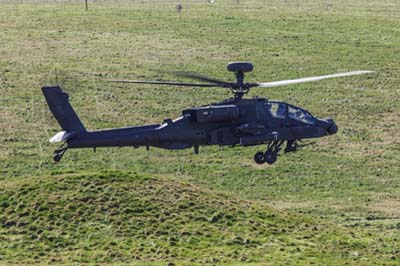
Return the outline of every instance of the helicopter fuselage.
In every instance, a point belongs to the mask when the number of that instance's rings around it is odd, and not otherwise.
[[[85,148],[134,146],[132,147],[149,146],[167,149],[182,149],[194,147],[197,153],[199,146],[214,145],[224,146],[228,145],[233,146],[237,145],[248,146],[280,141],[294,141],[299,139],[316,138],[336,133],[337,128],[332,119],[316,119],[307,111],[283,102],[269,101],[265,98],[237,99],[232,98],[215,104],[184,110],[181,116],[174,120],[165,119],[163,123],[154,125],[95,131],[88,131],[68,140],[68,148]]]

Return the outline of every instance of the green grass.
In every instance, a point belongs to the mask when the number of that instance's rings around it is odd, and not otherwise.
[[[375,265],[379,262],[379,257],[373,257],[369,255],[368,247],[372,239],[368,237],[361,237],[353,231],[303,217],[286,214],[272,209],[266,203],[246,201],[226,194],[218,193],[188,184],[134,173],[113,171],[93,174],[71,175],[55,175],[48,177],[31,178],[16,182],[1,182],[0,212],[1,231],[0,254],[4,262],[11,263],[18,261],[22,258],[27,263],[132,263],[153,263],[172,262],[183,265],[187,263],[198,265],[213,263],[230,265],[235,263],[248,264],[264,262],[285,263],[307,265],[318,258],[321,263],[330,263],[341,264],[350,261],[354,264],[365,265],[355,252],[362,254],[369,259],[368,264]],[[322,254],[320,248],[322,244],[323,248]]]
[[[204,1],[183,1],[182,13],[175,12],[176,1],[119,1],[108,3],[104,1],[89,4],[89,11],[85,12],[82,3],[71,1],[52,3],[44,1],[0,2],[0,206],[1,210],[0,263],[56,263],[85,262],[158,263],[204,264],[205,258],[214,257],[227,264],[241,263],[229,254],[235,250],[248,258],[251,265],[265,263],[275,265],[290,260],[291,264],[374,264],[394,264],[400,256],[397,237],[400,220],[400,134],[399,67],[400,55],[399,4],[395,1],[268,1],[217,1],[211,5]],[[255,70],[247,76],[248,81],[270,81],[362,69],[375,70],[375,74],[272,89],[253,89],[249,96],[257,95],[286,101],[305,108],[318,117],[332,116],[340,128],[338,133],[296,153],[281,156],[274,166],[258,166],[252,161],[253,153],[262,148],[202,148],[199,155],[194,155],[192,150],[173,151],[124,148],[68,151],[60,164],[52,164],[51,155],[56,147],[47,142],[60,129],[48,110],[40,90],[41,85],[54,84],[56,71],[59,81],[69,93],[73,105],[87,128],[92,129],[159,123],[166,117],[178,117],[182,109],[216,101],[230,96],[230,92],[220,89],[164,88],[110,84],[105,80],[115,78],[140,79],[173,79],[167,74],[159,73],[177,70],[195,71],[229,80],[234,78],[225,68],[227,61],[253,61]],[[272,224],[280,230],[309,218],[311,224],[320,223],[326,238],[310,233],[314,243],[321,245],[327,241],[328,255],[321,249],[313,247],[294,256],[283,241],[274,244],[278,237],[268,231],[256,239],[258,244],[248,250],[242,245],[234,248],[224,243],[231,235],[210,223],[211,236],[202,236],[200,242],[185,242],[169,248],[178,255],[174,258],[166,254],[157,255],[147,249],[151,240],[135,240],[128,220],[138,217],[118,210],[129,219],[118,226],[112,215],[98,213],[101,203],[89,204],[77,200],[87,195],[79,182],[101,179],[101,172],[107,173],[102,185],[117,195],[115,200],[129,208],[141,203],[135,197],[154,198],[152,189],[132,195],[120,193],[121,187],[145,186],[155,183],[173,191],[193,186],[202,199],[195,203],[209,212],[223,211],[221,206],[207,205],[208,198],[223,197],[229,207],[245,203],[281,217],[282,225],[276,221]],[[53,189],[58,196],[51,208],[63,208],[68,205],[62,194],[71,196],[74,208],[87,208],[81,217],[96,224],[96,240],[88,240],[89,231],[79,231],[78,219],[69,227],[57,216],[48,218],[48,210],[38,222],[36,230],[44,230],[47,223],[60,223],[54,233],[44,234],[57,238],[67,228],[68,239],[62,235],[62,247],[57,248],[46,240],[30,237],[37,232],[28,228],[41,214],[33,211],[30,201],[47,206]],[[194,222],[170,203],[168,193],[164,193],[152,205],[154,209],[168,205],[179,219],[189,226],[202,228],[204,224]],[[250,210],[243,215],[238,235],[244,239],[254,213]],[[299,228],[286,233],[289,242],[308,234]],[[25,211],[29,213],[22,220],[28,219],[28,225],[6,227],[5,221],[18,222]],[[107,247],[109,241],[121,242],[122,247]],[[122,239],[115,239],[117,227],[124,231]],[[271,252],[259,252],[259,245],[271,247]],[[91,191],[99,198],[107,197],[102,191]],[[166,247],[169,242],[162,238],[157,244]],[[151,223],[142,226],[155,234]],[[361,248],[349,248],[355,243],[361,243]],[[171,233],[181,227],[173,225]],[[138,252],[139,243],[146,247]],[[116,253],[112,259],[106,252]],[[350,229],[356,236],[347,236]],[[259,224],[268,223],[260,217]],[[118,182],[110,181],[115,174]],[[17,208],[22,201],[26,207]],[[34,188],[41,193],[29,192]],[[75,214],[75,209],[65,213]],[[66,190],[60,193],[64,183]]]

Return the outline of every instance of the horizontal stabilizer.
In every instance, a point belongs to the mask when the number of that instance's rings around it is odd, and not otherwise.
[[[54,143],[63,142],[70,139],[78,134],[78,132],[70,132],[62,131],[60,132],[59,132],[55,135],[49,140],[50,143]]]

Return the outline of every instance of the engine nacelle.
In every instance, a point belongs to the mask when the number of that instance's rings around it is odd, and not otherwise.
[[[218,106],[207,106],[184,110],[183,113],[184,116],[189,116],[190,121],[200,123],[224,122],[233,122],[239,118],[239,108],[235,105],[220,105]]]

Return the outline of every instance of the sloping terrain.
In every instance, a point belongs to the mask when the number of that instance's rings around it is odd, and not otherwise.
[[[97,174],[69,175],[57,175],[11,182],[0,182],[0,263],[69,263],[95,262],[100,263],[145,263],[158,262],[165,266],[168,262],[202,264],[207,263],[224,264],[235,263],[264,263],[272,265],[279,263],[302,261],[309,264],[316,259],[338,263],[354,260],[353,251],[361,252],[366,244],[349,231],[308,219],[279,212],[260,202],[250,202],[187,184],[132,173],[116,172],[106,172]]]
[[[298,0],[276,1],[252,0],[217,0],[210,4],[204,0],[181,0],[182,10],[178,14],[175,0],[139,0],[89,1],[89,11],[84,11],[84,2],[75,0],[0,0],[0,264],[57,264],[100,263],[164,265],[171,263],[186,265],[217,264],[248,265],[399,265],[400,194],[400,37],[399,24],[400,2],[396,0]],[[202,147],[198,156],[191,150],[176,151],[132,149],[69,150],[59,165],[50,160],[55,147],[47,140],[61,129],[46,106],[40,87],[58,81],[70,95],[71,102],[88,130],[159,123],[165,118],[179,116],[182,109],[217,101],[232,96],[228,90],[110,84],[107,79],[171,80],[177,78],[167,74],[173,71],[193,71],[227,80],[234,78],[224,67],[230,61],[252,61],[256,68],[245,77],[248,82],[263,82],[320,75],[362,69],[375,70],[374,74],[271,89],[254,88],[249,95],[281,100],[305,108],[318,117],[333,117],[339,127],[339,132],[295,153],[281,156],[276,164],[259,166],[252,161],[254,153],[264,147],[234,148]]]

